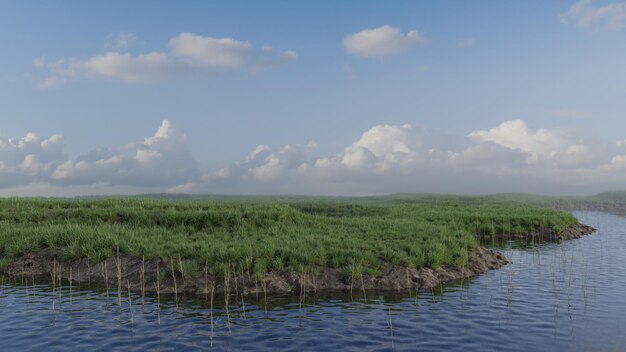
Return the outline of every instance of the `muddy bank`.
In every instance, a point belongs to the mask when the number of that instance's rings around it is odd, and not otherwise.
[[[77,283],[90,283],[114,290],[119,289],[124,291],[128,289],[137,292],[150,292],[205,295],[211,293],[220,295],[224,293],[242,295],[257,294],[300,294],[308,292],[329,291],[397,291],[402,292],[433,288],[446,282],[465,279],[492,269],[497,269],[509,263],[502,254],[494,250],[480,247],[470,257],[468,265],[462,267],[446,265],[436,268],[409,268],[382,262],[381,275],[371,276],[347,277],[344,268],[324,268],[317,272],[286,273],[280,272],[270,272],[260,277],[245,273],[232,273],[227,276],[219,276],[211,275],[202,267],[192,273],[182,271],[177,260],[169,261],[157,259],[143,261],[137,257],[122,253],[117,254],[100,263],[94,264],[85,259],[69,262],[63,260],[59,249],[44,249],[38,252],[24,255],[11,264],[0,269],[0,274],[8,275],[23,282],[46,282],[71,281]],[[497,238],[511,238],[531,240],[540,239],[550,241],[578,238],[594,231],[591,227],[584,225],[574,225],[559,233],[541,228],[529,234],[502,235]]]
[[[477,237],[483,242],[495,241],[518,240],[536,242],[558,242],[564,240],[570,240],[582,237],[582,236],[590,234],[596,230],[588,225],[580,224],[576,224],[570,226],[559,232],[552,230],[554,229],[543,227],[536,227],[533,231],[520,233],[496,234],[497,235],[485,234],[479,234]]]

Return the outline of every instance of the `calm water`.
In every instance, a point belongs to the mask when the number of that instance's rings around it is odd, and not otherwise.
[[[448,286],[437,292],[424,292],[394,296],[377,295],[308,299],[302,305],[298,298],[266,301],[246,298],[245,302],[232,303],[227,314],[222,299],[216,302],[211,325],[210,310],[205,302],[188,301],[178,305],[161,297],[160,304],[153,298],[140,299],[125,292],[120,305],[116,294],[65,287],[53,291],[49,286],[19,285],[4,283],[0,286],[0,334],[2,351],[82,350],[209,350],[212,344],[214,350],[389,350],[572,351],[604,350],[621,351],[626,350],[626,218],[600,213],[575,213],[581,221],[599,229],[594,235],[559,244],[529,245],[510,244],[502,250],[514,263],[466,282]]]

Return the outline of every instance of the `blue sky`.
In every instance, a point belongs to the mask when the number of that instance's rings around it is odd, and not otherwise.
[[[118,154],[129,158],[149,146],[134,146],[165,125],[185,138],[178,147],[194,165],[182,167],[188,173],[152,183],[148,190],[163,191],[270,193],[343,193],[358,194],[429,190],[462,192],[519,191],[550,192],[558,182],[548,176],[574,169],[577,176],[556,192],[622,187],[623,181],[614,164],[622,152],[618,142],[626,138],[624,87],[626,83],[626,2],[570,1],[492,1],[296,2],[288,1],[249,2],[63,1],[54,2],[4,1],[0,4],[0,97],[0,139],[20,138],[30,132],[37,133],[37,144],[56,134],[64,136],[57,157],[40,158],[37,151],[4,146],[5,170],[0,169],[0,185],[6,194],[47,193],[61,194],[142,191],[141,182],[112,176],[64,178],[54,171],[67,162],[75,164],[92,154],[90,162],[105,161]],[[444,155],[460,154],[478,144],[522,154],[523,163],[511,166],[496,158],[485,161],[482,172],[501,175],[491,182],[477,171],[463,169],[449,160],[436,159],[437,166],[420,164],[432,148]],[[405,144],[412,155],[409,161],[373,148],[362,136],[377,126],[394,126],[405,132],[412,131]],[[230,38],[232,45],[247,45],[241,64],[221,61],[211,46],[197,56],[198,42]],[[345,159],[351,146],[365,149],[378,171],[370,175],[346,169]],[[559,138],[548,159],[539,162],[527,138],[542,138],[544,130]],[[509,124],[515,143],[488,136],[468,138],[474,132],[489,131],[508,121],[522,121],[524,125]],[[350,49],[346,39],[369,29],[383,36],[375,45]],[[343,165],[336,170],[302,175],[302,164],[312,166],[325,158]],[[109,53],[133,61],[127,68],[116,61],[94,69],[92,59]],[[144,175],[136,167],[129,160],[111,166],[113,174]],[[280,169],[261,182],[251,170],[273,163]],[[460,176],[438,184],[438,175],[423,175],[424,168]],[[26,172],[23,163],[27,155],[37,155],[39,169]],[[156,52],[160,63],[152,69],[137,57]],[[590,159],[604,160],[593,169],[611,169],[588,179]],[[396,153],[398,135],[370,137],[376,140],[389,137],[389,153]],[[307,150],[288,157],[279,151],[295,144]],[[582,145],[587,149],[575,165],[568,153]],[[259,145],[267,146],[255,161],[246,158]],[[422,178],[424,182],[409,183],[384,180]],[[220,170],[231,170],[227,180],[216,176]],[[518,183],[530,173],[536,176],[531,183]],[[468,171],[477,181],[463,185]],[[395,48],[383,48],[394,40],[401,40]],[[96,157],[92,150],[109,150]],[[315,147],[304,147],[314,140]]]

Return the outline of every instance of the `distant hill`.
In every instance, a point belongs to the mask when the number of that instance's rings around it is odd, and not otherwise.
[[[139,198],[148,199],[199,202],[216,202],[273,203],[305,204],[312,203],[336,203],[348,200],[363,204],[430,204],[437,205],[448,204],[469,205],[502,204],[524,204],[529,206],[555,208],[562,210],[592,210],[604,211],[622,214],[626,214],[626,190],[617,190],[604,192],[590,196],[552,196],[524,193],[502,193],[483,195],[470,195],[423,193],[399,193],[382,195],[362,196],[312,196],[290,195],[253,195],[181,194],[168,193],[150,194],[142,194],[131,196],[100,196],[78,197],[78,199],[100,199]]]
[[[612,191],[604,192],[597,194],[595,197],[599,199],[603,199],[617,201],[621,201],[626,202],[626,190],[615,190],[617,191]]]

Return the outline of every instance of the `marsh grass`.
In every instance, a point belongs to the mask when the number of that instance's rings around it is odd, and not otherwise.
[[[141,293],[142,305],[144,304],[145,294],[145,272],[145,256],[142,256],[141,266],[140,271],[140,287]]]
[[[69,274],[69,280],[68,278],[69,286],[69,300],[70,306],[72,303],[72,280],[73,272],[72,267],[70,267]]]
[[[133,313],[132,301],[131,290],[131,285],[129,280],[127,280],[127,285],[128,301],[130,316],[130,320],[132,324],[134,320]]]
[[[170,257],[170,262],[171,274],[173,281],[174,287],[175,303],[177,309],[178,307],[178,288],[176,276],[176,271],[174,267],[174,262],[172,258],[173,257]]]
[[[104,262],[101,263],[101,267],[102,275],[104,280],[106,291],[106,295],[108,299],[109,296],[109,282],[108,271],[106,266]]]
[[[178,201],[135,198],[94,199],[30,199],[16,198],[0,199],[0,265],[7,265],[21,255],[45,248],[60,249],[65,260],[87,258],[96,264],[110,257],[115,258],[118,293],[122,287],[120,252],[136,256],[144,261],[159,258],[168,259],[174,281],[178,272],[183,281],[199,277],[202,262],[210,275],[253,276],[259,280],[272,271],[300,273],[304,267],[310,272],[328,267],[344,269],[349,282],[359,282],[362,276],[378,273],[382,262],[411,267],[438,267],[445,264],[466,265],[471,254],[479,245],[476,234],[489,235],[526,232],[538,227],[550,227],[559,230],[578,222],[571,214],[521,203],[477,197],[412,197],[399,195],[394,198],[371,197],[359,199],[321,198],[223,198]],[[236,280],[232,284],[237,298],[239,286]],[[108,273],[104,272],[105,279],[108,283]]]
[[[161,282],[160,276],[161,270],[160,272],[158,260],[156,266],[156,271],[157,273],[156,278],[156,282],[154,283],[157,296],[157,322],[160,326],[160,280]]]
[[[210,347],[213,348],[214,330],[214,315],[213,311],[214,301],[214,295],[215,287],[212,285],[211,289],[210,302]]]
[[[122,266],[120,254],[119,245],[117,245],[116,248],[116,254],[115,261],[116,271],[117,285],[118,305],[121,306],[122,302],[122,276],[123,278],[122,271]]]
[[[394,350],[395,350],[395,341],[393,324],[392,320],[391,307],[388,307],[388,328],[390,336],[391,345],[391,349]]]
[[[227,325],[230,336],[232,334],[231,329],[231,324],[229,304],[230,296],[230,264],[231,263],[227,262],[225,267],[224,280],[224,307],[227,320]]]

